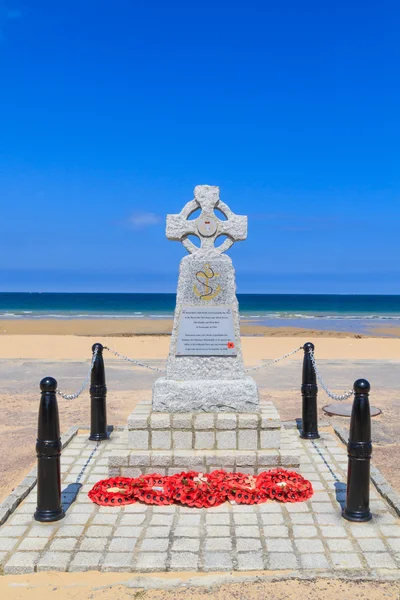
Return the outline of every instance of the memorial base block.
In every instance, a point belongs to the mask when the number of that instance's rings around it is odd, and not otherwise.
[[[202,472],[209,472],[217,469],[254,474],[276,467],[295,468],[299,467],[299,453],[295,448],[285,449],[281,448],[281,423],[279,415],[272,402],[260,401],[260,411],[243,413],[229,412],[187,412],[183,413],[155,412],[149,401],[141,401],[128,418],[128,448],[111,457],[109,465],[109,476],[137,477],[143,474],[155,472],[166,475],[191,470]]]
[[[157,412],[184,413],[191,412],[209,412],[213,411],[222,412],[251,412],[259,410],[257,385],[251,377],[245,377],[241,379],[223,380],[201,380],[181,381],[163,378],[159,378],[155,383],[153,389],[153,410]]]

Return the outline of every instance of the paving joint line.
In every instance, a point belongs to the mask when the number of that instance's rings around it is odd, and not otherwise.
[[[341,526],[345,529],[347,535],[347,539],[350,539],[354,549],[359,546],[354,546],[354,542],[357,542],[357,540],[353,534],[348,521],[344,520]],[[368,564],[364,556],[364,552],[361,552],[359,557],[361,560],[363,570],[368,572],[369,574],[373,574],[373,571]],[[333,502],[332,501],[333,506],[340,505],[335,494],[333,492],[330,485],[327,484],[326,487],[328,491],[327,492]],[[318,523],[316,527],[319,534],[319,540],[320,538],[326,551],[327,549],[327,540],[325,544],[325,537],[321,528],[321,525]],[[302,440],[304,449],[311,459],[313,464],[315,464],[315,470],[318,470],[318,465],[314,461],[309,451],[309,446],[306,445],[307,440]],[[328,553],[329,558],[331,558],[331,550]],[[333,568],[335,571],[335,567],[332,559]],[[316,447],[316,449],[319,455],[321,454]],[[326,464],[326,462],[323,456],[321,457]],[[316,520],[315,514],[313,517]],[[349,566],[348,570],[352,569]],[[329,469],[329,465],[327,464],[327,465]]]
[[[235,524],[234,513],[231,509],[228,513],[229,517],[229,526],[230,536],[232,543],[230,553],[232,560],[233,569],[237,570],[239,565],[238,557],[237,542],[236,532],[235,528],[236,526]],[[260,526],[260,537],[264,539],[263,530]]]
[[[324,550],[324,554],[328,557],[328,563],[331,569],[335,570],[334,564],[331,556],[331,552],[328,544],[326,539],[322,532],[321,528],[316,515],[313,510],[311,513],[314,524],[318,534],[318,539],[321,540],[322,546]],[[313,462],[312,457],[308,451],[307,445],[303,441],[303,445],[306,454],[308,454],[312,462],[314,470],[317,471],[317,465],[314,466],[315,463]]]
[[[94,519],[99,513],[99,508],[96,504],[96,508],[92,515],[88,518],[86,523],[83,527],[83,530],[80,536],[77,537],[77,542],[75,546],[71,552],[71,556],[68,562],[66,569],[67,572],[71,572],[71,567],[74,560],[78,552],[82,552],[81,547],[83,539],[85,539],[87,530],[92,524]],[[78,493],[86,493],[83,489],[85,481]],[[57,535],[53,534],[52,538],[53,542],[56,536]],[[102,452],[100,449],[99,455],[100,457]]]
[[[262,521],[262,517],[260,507],[256,505],[256,510],[257,520],[258,526],[261,533],[260,538],[263,556],[262,557],[264,567],[267,571],[269,564],[269,555],[266,542],[264,531],[264,524]],[[234,550],[237,554],[237,540],[235,534],[235,539]]]
[[[206,566],[206,551],[207,553],[206,547],[208,538],[207,536],[206,515],[205,511],[202,511],[200,519],[200,530],[199,549],[199,553],[198,568],[205,572]]]
[[[153,505],[149,505],[144,513],[137,513],[138,514],[144,514],[145,517],[141,525],[142,529],[139,536],[136,539],[133,550],[132,555],[132,567],[136,565],[142,553],[141,548],[143,542],[146,537],[147,532],[151,522],[154,512]],[[129,513],[125,512],[125,509],[121,509],[121,516],[119,520],[119,526],[122,527],[121,523],[123,516],[136,513]],[[132,525],[128,525],[128,527],[132,527]],[[139,525],[133,525],[136,527]]]
[[[315,440],[311,440],[313,447],[315,448],[319,455],[322,459],[327,467],[329,471],[334,478],[337,483],[340,483],[340,481],[329,464],[326,459],[322,453],[320,449],[315,442]]]
[[[171,572],[171,565],[173,553],[172,550],[173,545],[176,539],[175,535],[175,531],[179,521],[180,513],[180,509],[178,505],[174,513],[174,517],[171,526],[170,532],[170,536],[172,543],[168,545],[167,553],[166,568],[166,572]]]

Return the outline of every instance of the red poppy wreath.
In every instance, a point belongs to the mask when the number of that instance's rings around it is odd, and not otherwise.
[[[219,505],[227,501],[233,504],[259,504],[271,499],[283,502],[299,502],[307,500],[313,495],[313,489],[311,483],[296,472],[282,469],[276,469],[269,471],[263,472],[256,476],[217,470],[207,474],[196,472],[184,472],[170,476],[164,476],[157,474],[143,475],[134,479],[120,477],[103,480],[95,484],[88,494],[90,499],[95,503],[105,506],[117,506],[133,503],[137,501],[147,504],[168,505],[175,503],[200,508],[208,508]]]
[[[171,478],[159,475],[160,474],[152,474],[148,475],[144,475],[134,480],[135,489],[134,493],[137,500],[147,504],[164,505],[168,505],[173,504],[173,491]]]
[[[136,498],[134,497],[135,483],[135,479],[119,477],[116,477],[100,481],[87,493],[90,499],[97,504],[105,506],[114,506],[131,504],[136,502]]]

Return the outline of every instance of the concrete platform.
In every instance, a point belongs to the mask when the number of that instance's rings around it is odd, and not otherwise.
[[[398,578],[400,574],[400,520],[391,508],[371,485],[371,507],[374,517],[370,523],[353,524],[341,519],[341,504],[344,500],[347,462],[345,447],[332,432],[321,431],[321,439],[313,442],[300,440],[296,428],[282,430],[282,448],[289,451],[297,446],[300,459],[300,473],[312,481],[315,492],[314,497],[305,503],[283,504],[273,501],[257,506],[233,506],[228,503],[213,509],[193,509],[178,506],[154,507],[136,504],[121,508],[98,507],[89,500],[87,493],[98,480],[107,477],[109,459],[118,455],[127,445],[127,430],[114,432],[109,441],[101,443],[84,473],[81,488],[75,502],[67,508],[67,518],[52,524],[37,524],[32,518],[36,502],[36,489],[32,491],[0,528],[0,569],[5,574],[44,571],[86,571],[90,570],[130,572],[193,571],[264,571],[275,575],[307,577],[317,576],[381,578]],[[87,441],[87,432],[74,437],[62,454],[63,488],[67,492],[73,488],[79,473],[95,447],[95,443]]]

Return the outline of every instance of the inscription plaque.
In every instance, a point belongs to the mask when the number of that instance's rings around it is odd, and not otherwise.
[[[236,356],[237,354],[232,311],[230,307],[191,307],[187,306],[182,308],[179,323],[176,353],[177,356]]]

